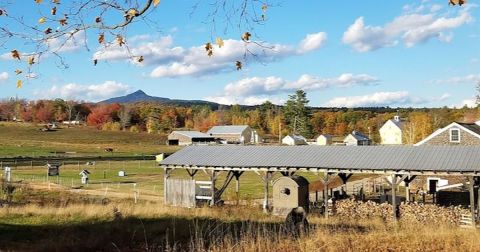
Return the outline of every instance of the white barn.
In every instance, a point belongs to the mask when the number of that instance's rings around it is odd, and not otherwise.
[[[316,140],[317,145],[331,145],[333,141],[331,140],[333,139],[331,135],[325,134],[321,134],[323,135],[318,136]]]
[[[384,145],[398,145],[403,144],[403,123],[400,119],[399,116],[395,116],[394,119],[391,119],[386,122],[385,123],[379,130],[381,139],[381,144]]]
[[[307,145],[307,141],[306,138],[300,135],[291,134],[286,136],[282,139],[282,144],[287,145],[292,145],[290,146],[299,145]]]

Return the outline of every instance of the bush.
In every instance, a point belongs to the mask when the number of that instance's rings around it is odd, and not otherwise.
[[[138,126],[136,125],[134,125],[130,127],[129,131],[133,133],[140,133],[140,130]]]
[[[104,124],[103,123],[102,130],[107,131],[119,131],[121,130],[121,126],[120,123],[116,122],[108,122]]]

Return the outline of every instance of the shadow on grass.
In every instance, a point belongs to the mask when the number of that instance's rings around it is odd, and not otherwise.
[[[151,219],[127,218],[108,221],[92,221],[75,224],[51,225],[38,226],[34,225],[18,225],[0,224],[0,250],[24,250],[47,251],[94,251],[103,250],[107,251],[144,250],[163,251],[168,249],[181,251],[188,250],[204,251],[227,240],[233,243],[238,243],[244,239],[254,240],[259,239],[270,239],[277,241],[294,238],[285,232],[283,224],[279,223],[247,221],[236,221],[228,222],[215,219],[203,218],[185,218],[164,217]],[[333,225],[326,224],[311,227],[315,229],[325,229],[335,232],[368,232],[365,227],[353,225]]]

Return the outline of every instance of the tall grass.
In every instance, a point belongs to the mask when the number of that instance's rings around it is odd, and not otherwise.
[[[188,209],[167,207],[157,203],[142,202],[141,204],[115,202],[107,205],[95,204],[73,204],[62,207],[28,205],[4,208],[0,208],[0,235],[0,249],[71,250],[128,250],[135,249],[155,250],[224,251],[478,251],[480,244],[480,232],[447,225],[423,225],[405,224],[394,226],[379,219],[354,220],[335,218],[326,219],[310,215],[311,232],[297,239],[285,232],[282,224],[283,218],[263,214],[260,209],[249,207],[202,208]],[[122,215],[121,219],[116,218],[112,208],[117,208]],[[17,236],[4,236],[8,232]]]

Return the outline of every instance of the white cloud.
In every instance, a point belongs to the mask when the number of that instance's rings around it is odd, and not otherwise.
[[[100,84],[86,85],[82,85],[74,83],[66,84],[62,86],[53,86],[49,89],[45,91],[36,91],[34,95],[44,98],[54,98],[73,99],[77,100],[98,101],[116,96],[128,94],[127,93],[132,90],[129,86],[124,84],[113,81],[106,81]]]
[[[5,82],[8,80],[9,76],[10,75],[6,72],[1,72],[0,75],[0,83]]]
[[[381,48],[394,46],[398,44],[400,39],[408,47],[428,41],[429,39],[436,38],[443,42],[450,42],[454,36],[450,31],[467,23],[473,20],[468,8],[463,9],[454,16],[447,16],[450,14],[438,14],[439,7],[434,5],[430,8],[428,13],[420,14],[424,9],[418,7],[414,10],[397,17],[390,22],[382,26],[375,26],[365,25],[364,17],[360,17],[344,32],[342,42],[349,45],[355,50],[361,52],[373,51]],[[409,10],[413,7],[408,6],[404,6],[404,10]]]
[[[398,91],[394,92],[376,92],[376,93],[359,96],[337,97],[330,100],[326,102],[325,106],[332,107],[372,107],[393,106],[391,105],[400,106],[408,106],[424,104],[437,101],[442,101],[447,99],[451,96],[448,94],[444,94],[439,97],[435,97],[425,98],[413,96],[407,91]]]
[[[461,76],[456,76],[451,78],[445,79],[441,79],[432,81],[432,83],[439,84],[476,84],[480,82],[480,74],[469,74],[471,75]]]
[[[129,60],[134,63],[138,64],[131,60],[131,56],[144,56],[144,61],[141,65],[152,66],[156,67],[151,71],[150,76],[154,78],[164,77],[197,76],[226,72],[235,71],[235,61],[239,60],[243,62],[274,62],[290,56],[300,55],[314,51],[322,47],[327,39],[326,33],[320,32],[319,33],[309,34],[296,46],[256,42],[252,43],[246,43],[240,40],[225,39],[223,48],[214,45],[213,53],[213,57],[208,57],[205,51],[205,45],[200,45],[186,48],[173,45],[173,40],[171,36],[162,37],[151,42],[140,42],[147,39],[131,39],[134,45],[130,45],[129,52],[125,47],[115,46],[100,49],[94,53],[93,58],[100,60],[110,60],[114,61],[125,60]]]
[[[456,106],[452,106],[452,107],[456,107],[461,108],[465,106],[470,107],[468,108],[473,108],[477,107],[477,103],[476,98],[470,98],[468,99],[464,99],[460,104]]]
[[[366,74],[358,74],[344,73],[337,77],[329,78],[323,78],[305,74],[300,76],[296,81],[289,81],[282,78],[273,76],[265,77],[257,77],[245,78],[235,82],[229,83],[225,86],[223,93],[217,96],[206,97],[208,100],[218,102],[224,104],[238,104],[253,105],[262,103],[267,100],[274,102],[280,102],[284,100],[275,96],[280,94],[291,93],[298,89],[302,89],[306,91],[313,91],[320,90],[332,87],[350,87],[356,85],[366,86],[369,85],[377,85],[381,81],[377,78]]]
[[[73,52],[83,48],[86,47],[86,38],[85,33],[84,31],[80,31],[78,32],[77,32],[72,35],[68,33],[58,38],[54,38],[47,41],[47,45],[52,52],[64,53],[67,52]]]
[[[327,40],[327,34],[324,32],[320,32],[313,34],[309,34],[300,42],[298,50],[299,53],[304,53],[312,51],[322,47]]]

